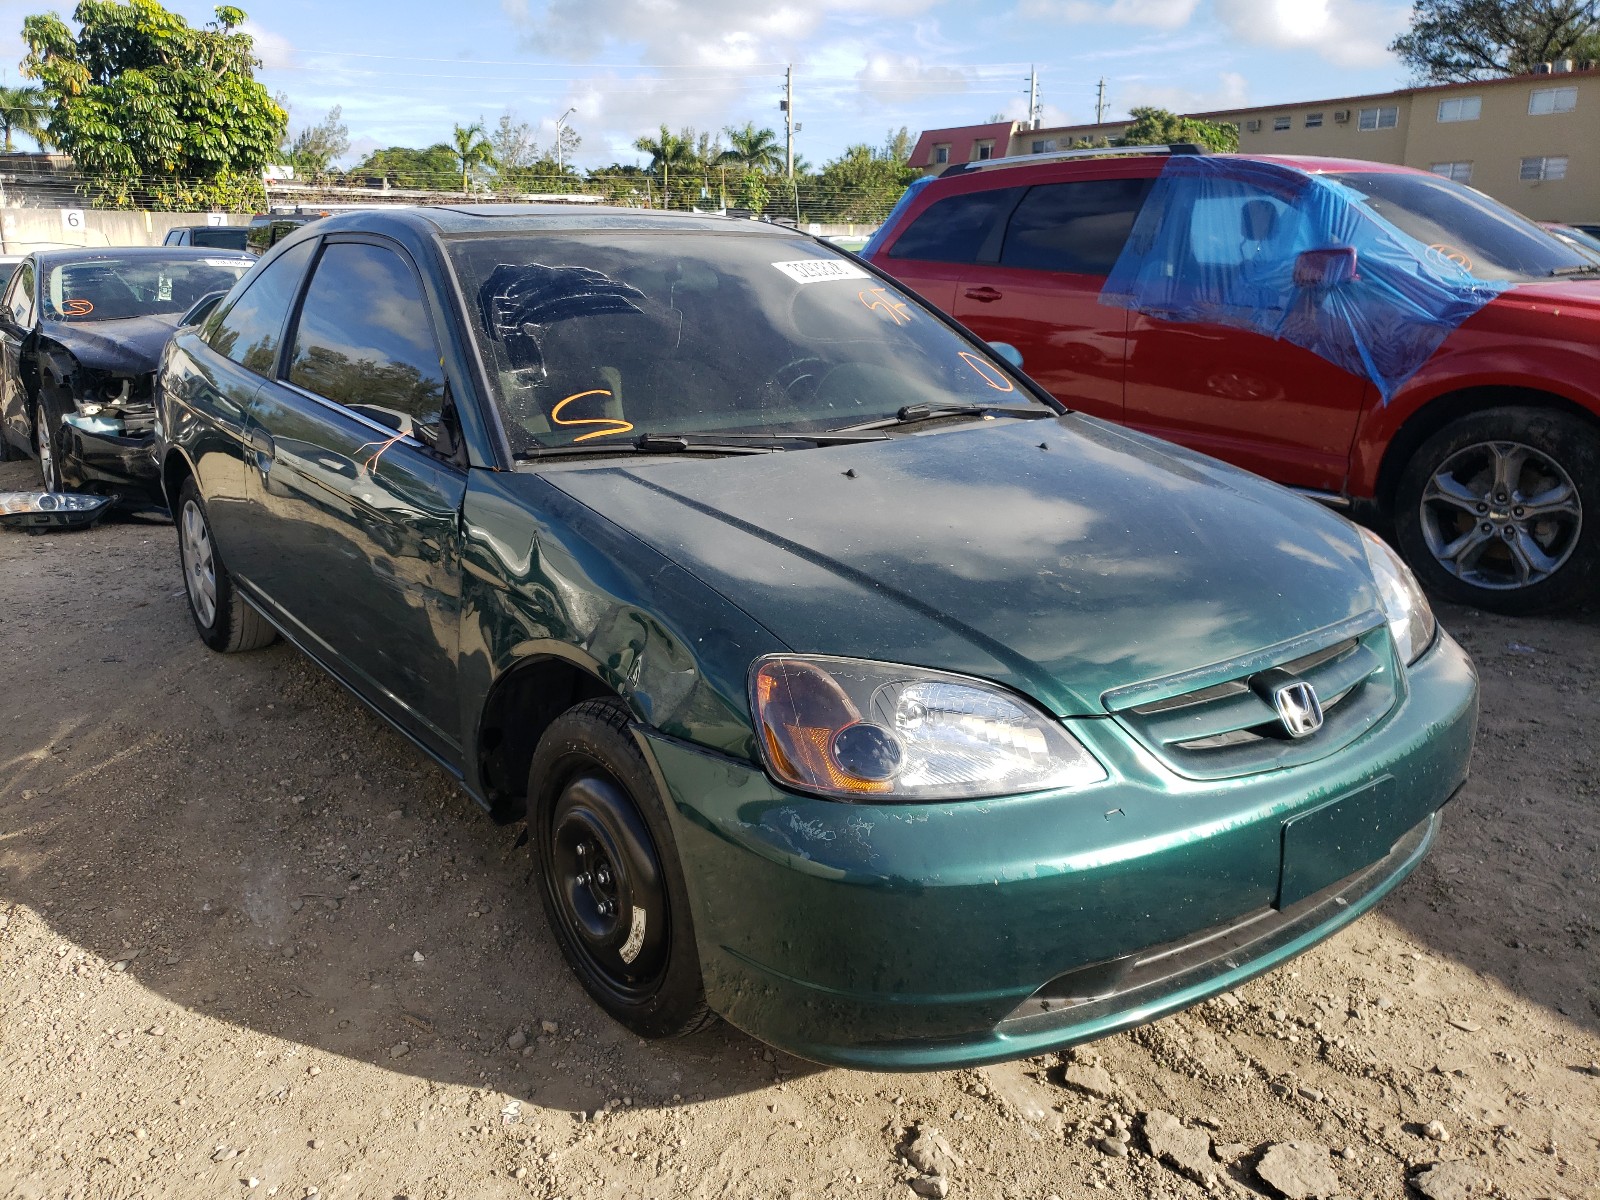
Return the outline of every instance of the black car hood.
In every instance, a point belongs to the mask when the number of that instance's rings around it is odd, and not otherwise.
[[[1061,715],[1104,713],[1103,694],[1112,689],[1229,662],[1371,612],[1379,604],[1357,532],[1345,521],[1310,501],[1221,463],[1094,420],[1069,414],[1056,421],[986,422],[874,443],[745,457],[658,460],[541,469],[544,479],[644,540],[732,601],[796,651],[909,663],[995,679],[1033,696]]]
[[[170,314],[83,323],[48,321],[40,326],[40,337],[56,343],[68,350],[82,366],[130,375],[146,374],[156,369],[162,350],[176,328],[182,314]]]

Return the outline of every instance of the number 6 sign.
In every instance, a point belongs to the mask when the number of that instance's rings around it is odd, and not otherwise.
[[[85,228],[84,212],[80,209],[73,208],[61,209],[61,215],[63,226],[66,230],[80,231]]]

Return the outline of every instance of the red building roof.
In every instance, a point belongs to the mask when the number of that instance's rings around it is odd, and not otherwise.
[[[994,157],[1002,157],[1008,153],[1013,126],[1012,122],[988,124],[923,131],[910,155],[909,166],[921,168],[934,165],[933,152],[936,145],[949,144],[949,163],[953,164],[971,162],[974,143],[989,140],[995,144]]]

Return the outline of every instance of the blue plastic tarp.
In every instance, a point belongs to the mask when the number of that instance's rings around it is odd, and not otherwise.
[[[1163,170],[1101,292],[1101,302],[1167,321],[1226,325],[1291,342],[1373,383],[1385,402],[1420,368],[1453,330],[1510,286],[1510,281],[1485,281],[1406,234],[1368,208],[1360,194],[1338,181],[1281,164],[1223,157],[1175,156]]]

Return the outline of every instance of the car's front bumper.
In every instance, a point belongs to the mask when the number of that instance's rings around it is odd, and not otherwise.
[[[90,490],[117,497],[123,508],[135,510],[154,509],[165,511],[165,501],[161,491],[159,466],[155,454],[155,434],[149,431],[130,435],[111,427],[112,423],[79,417],[74,414],[63,423],[68,452],[60,457],[63,481],[69,489]]]
[[[1344,750],[1307,766],[1218,783],[1187,782],[1166,771],[1108,720],[1073,721],[1072,728],[1109,767],[1109,781],[1080,791],[938,805],[851,805],[784,792],[759,771],[652,732],[642,735],[664,785],[689,890],[709,1001],[733,1024],[768,1042],[816,1061],[874,1069],[932,1069],[1005,1060],[1102,1036],[1195,1003],[1289,959],[1376,904],[1427,853],[1443,806],[1465,780],[1476,723],[1476,677],[1466,654],[1444,634],[1408,673],[1408,692],[1382,724]]]

